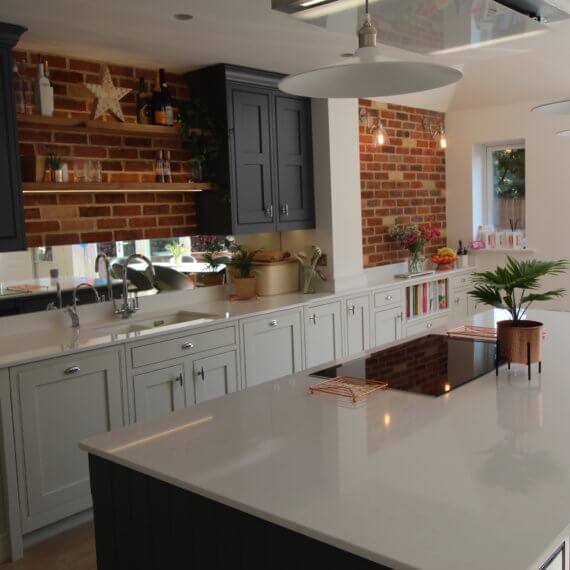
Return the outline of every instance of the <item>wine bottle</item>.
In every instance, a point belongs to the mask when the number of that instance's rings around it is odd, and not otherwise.
[[[25,82],[23,78],[20,73],[18,65],[14,63],[13,72],[13,80],[16,110],[17,114],[26,114],[26,87]]]
[[[166,113],[166,120],[165,124],[168,126],[174,126],[174,111],[171,97],[169,92],[168,85],[165,78],[165,70],[161,68],[159,71],[159,76],[161,93],[161,97],[163,106]]]
[[[49,80],[45,75],[44,64],[39,63],[38,66],[38,74],[36,82],[36,104],[42,116],[53,116],[54,110],[54,92]]]
[[[170,151],[166,150],[168,151],[165,151],[165,158],[163,162],[163,166],[164,180],[167,183],[172,183],[173,181],[171,166],[170,159]]]
[[[156,181],[160,183],[164,183],[165,181],[164,170],[164,166],[163,155],[162,151],[158,151],[155,165]]]
[[[137,122],[141,124],[150,124],[149,110],[150,96],[147,90],[147,83],[143,77],[139,77],[139,88],[137,94]]]

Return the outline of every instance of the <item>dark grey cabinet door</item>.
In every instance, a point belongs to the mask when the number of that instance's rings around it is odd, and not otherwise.
[[[23,217],[23,209],[16,114],[12,78],[12,60],[10,51],[26,28],[0,23],[0,251],[25,250],[25,241]]]
[[[275,138],[276,150],[277,172],[276,180],[278,209],[278,230],[301,229],[314,227],[314,213],[311,136],[310,100],[277,95],[275,99],[275,122],[276,134]]]
[[[269,231],[274,228],[275,214],[272,196],[272,184],[271,135],[272,129],[271,102],[271,93],[260,90],[233,87],[231,91],[231,124],[233,124],[230,134],[233,138],[233,165],[234,173],[232,197],[236,205],[233,214],[235,227],[238,233],[262,231]]]

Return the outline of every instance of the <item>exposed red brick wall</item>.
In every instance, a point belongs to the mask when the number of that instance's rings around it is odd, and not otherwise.
[[[73,243],[130,239],[157,238],[181,236],[196,232],[195,195],[182,193],[112,193],[66,194],[33,195],[26,194],[24,198],[28,246],[69,244]],[[70,180],[74,178],[73,166],[76,160],[101,161],[104,182],[155,182],[154,161],[160,149],[171,151],[171,164],[174,182],[186,182],[190,174],[189,153],[182,148],[179,136],[142,136],[127,134],[110,134],[91,131],[80,132],[22,126],[19,131],[21,156],[45,156],[53,151],[67,162],[70,169]],[[14,50],[13,56],[19,63],[22,74],[31,79],[36,76],[38,62],[48,59],[51,79],[55,93],[55,115],[90,119],[93,96],[82,86],[83,82],[98,82],[101,63],[53,55]],[[115,85],[138,90],[138,78],[156,79],[157,70],[140,69],[126,66],[108,65]],[[166,73],[173,98],[182,101],[190,98],[183,76]],[[120,102],[127,122],[136,122],[136,108],[135,93],[131,92]],[[111,116],[106,116],[105,120],[112,122],[117,120]]]
[[[25,211],[27,242],[28,247],[142,239],[153,239],[186,236],[196,234],[195,194],[190,193],[147,192],[143,193],[66,193],[25,195]]]
[[[416,223],[436,225],[442,230],[442,238],[425,248],[427,256],[445,244],[446,220],[446,198],[445,153],[423,127],[424,117],[441,124],[444,120],[444,115],[436,112],[360,99],[360,108],[365,107],[373,119],[380,117],[389,136],[389,142],[381,147],[375,144],[365,125],[360,125],[360,152],[364,267],[380,266],[405,260],[409,255],[390,239],[388,232],[390,227],[399,223]]]

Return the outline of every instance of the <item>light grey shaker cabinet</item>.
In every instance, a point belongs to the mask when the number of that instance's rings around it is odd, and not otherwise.
[[[23,532],[28,532],[89,508],[91,501],[87,456],[78,448],[78,442],[85,437],[124,426],[127,422],[126,389],[123,381],[124,361],[123,345],[117,348],[96,350],[12,368],[10,374],[12,389],[19,493]]]
[[[185,370],[183,364],[175,364],[159,369],[133,375],[133,386],[135,410],[135,421],[158,417],[186,407],[185,380]]]
[[[336,301],[316,306],[304,308],[305,345],[306,347],[306,367],[310,368],[342,357],[343,353],[342,342],[342,316],[341,301]]]
[[[389,309],[385,309],[380,311],[376,311],[374,315],[375,342],[375,346],[379,346],[393,342],[402,337],[402,320],[403,318],[401,305]]]
[[[244,387],[250,387],[300,371],[303,366],[302,343],[302,309],[288,311],[281,311],[260,317],[247,318],[240,321],[241,325],[242,352],[244,371]]]
[[[232,350],[224,353],[194,359],[193,364],[193,370],[196,404],[209,400],[237,391],[238,387],[238,355],[236,350]]]
[[[348,356],[362,352],[370,348],[371,344],[370,309],[370,299],[369,295],[361,295],[354,297],[350,297],[346,299],[344,304],[345,308],[346,329],[345,338],[346,353]]]

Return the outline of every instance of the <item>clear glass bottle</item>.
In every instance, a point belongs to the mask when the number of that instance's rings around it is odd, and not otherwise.
[[[155,166],[156,182],[161,183],[165,183],[164,169],[163,152],[158,150]]]
[[[166,150],[168,151],[165,151],[165,158],[163,162],[163,167],[164,181],[167,183],[172,183],[173,181],[171,166],[170,157],[170,151]]]

